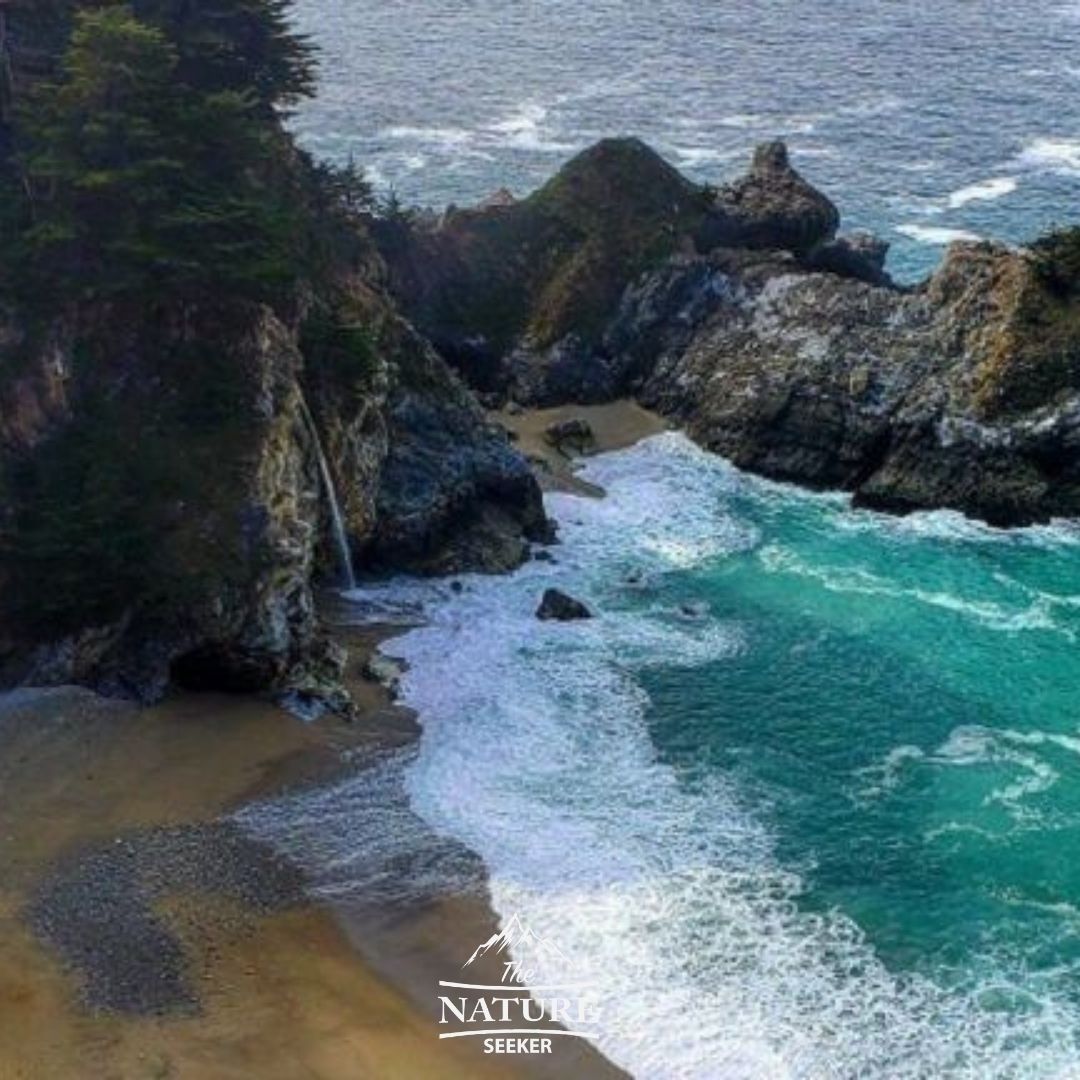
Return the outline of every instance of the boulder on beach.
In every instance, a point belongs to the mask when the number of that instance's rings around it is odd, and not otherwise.
[[[380,685],[392,693],[397,691],[405,671],[404,662],[377,652],[369,658],[364,666],[362,674],[366,680]]]
[[[593,618],[591,611],[582,602],[555,588],[550,588],[545,591],[540,605],[535,616],[542,621],[573,621]]]
[[[578,453],[583,453],[595,444],[595,437],[592,429],[588,422],[579,418],[575,418],[554,423],[547,427],[544,434],[545,441],[559,451],[565,454],[568,450]]]

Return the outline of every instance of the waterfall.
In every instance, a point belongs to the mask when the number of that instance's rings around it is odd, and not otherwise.
[[[310,432],[315,451],[322,484],[330,511],[332,533],[338,552],[344,587],[351,591],[357,587],[342,513],[332,475],[326,458],[315,422],[306,401],[301,392],[300,405]]]

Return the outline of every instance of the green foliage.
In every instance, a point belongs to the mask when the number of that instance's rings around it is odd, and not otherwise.
[[[359,316],[353,318],[346,308],[333,311],[318,308],[306,319],[301,331],[300,346],[310,372],[316,379],[351,388],[370,385],[378,370],[378,352],[372,331]]]
[[[150,522],[136,496],[135,473],[143,471],[145,458],[125,448],[120,430],[112,424],[83,423],[46,447],[33,463],[25,462],[12,483],[20,510],[9,536],[0,538],[0,551],[4,564],[12,569],[4,605],[22,627],[32,630],[42,626],[60,634],[82,626],[104,623],[122,612],[126,599],[139,594],[147,587],[153,547]]]
[[[17,144],[31,218],[15,245],[20,271],[14,283],[26,295],[100,296],[121,293],[232,292],[269,300],[293,279],[302,216],[287,168],[288,145],[270,106],[293,99],[310,87],[310,55],[305,44],[284,31],[283,4],[264,0],[224,0],[206,5],[158,0],[135,5],[115,4],[78,10],[59,80],[39,86],[18,113]]]
[[[1031,247],[1036,273],[1041,281],[1057,295],[1062,296],[1074,294],[1080,286],[1080,226],[1054,230],[1037,240]]]
[[[285,26],[286,0],[55,0],[48,49],[59,57],[54,72],[22,87],[9,146],[0,148],[0,239],[7,253],[2,274],[27,342],[0,355],[0,381],[40,355],[43,336],[65,306],[76,342],[67,391],[73,415],[23,459],[6,454],[0,479],[7,509],[0,517],[0,564],[4,578],[3,614],[30,638],[49,638],[116,618],[135,604],[146,617],[179,618],[208,597],[247,587],[265,554],[239,519],[249,503],[263,417],[258,374],[252,370],[250,335],[260,313],[244,299],[267,302],[291,313],[300,294],[332,295],[341,274],[371,256],[363,219],[375,209],[372,192],[355,162],[340,168],[314,165],[281,128],[278,111],[311,88],[311,50]],[[338,300],[304,327],[312,378],[363,403],[361,390],[379,369],[375,348],[360,313]]]
[[[263,106],[289,104],[313,93],[315,77],[314,51],[308,41],[292,32],[288,18],[289,0],[134,0],[134,13],[140,20],[162,29],[178,51],[177,77],[187,84],[211,92],[229,91],[251,95]]]
[[[159,334],[145,312],[117,310],[118,319],[133,324],[146,317],[147,329],[124,342],[147,365],[117,394],[116,344],[108,330],[81,345],[77,367],[100,374],[82,388],[78,416],[26,458],[11,462],[8,493],[13,511],[10,530],[0,533],[0,564],[6,569],[4,610],[29,638],[53,638],[83,627],[109,623],[137,602],[140,610],[172,619],[202,597],[252,574],[254,554],[244,549],[235,526],[245,487],[246,451],[258,437],[258,418],[252,414],[250,377],[236,361],[228,345],[238,328],[207,315],[189,340],[176,341],[174,326]]]
[[[344,166],[337,166],[329,162],[320,162],[312,165],[316,184],[328,209],[332,209],[350,219],[376,212],[377,200],[372,187],[362,170],[351,155]]]

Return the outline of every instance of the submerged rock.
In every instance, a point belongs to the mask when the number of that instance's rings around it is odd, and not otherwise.
[[[584,620],[592,618],[592,614],[585,604],[557,589],[549,588],[545,592],[536,613],[536,617],[543,621],[571,621]]]

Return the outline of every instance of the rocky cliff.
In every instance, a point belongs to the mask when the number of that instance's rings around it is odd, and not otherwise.
[[[839,210],[793,168],[782,143],[759,148],[745,177],[720,189],[695,186],[638,140],[607,140],[579,155],[533,196],[518,201],[504,191],[475,209],[451,210],[435,221],[398,213],[376,216],[355,173],[314,164],[294,147],[270,107],[244,114],[260,135],[231,173],[209,167],[200,128],[175,147],[215,185],[215,213],[178,183],[188,227],[208,227],[210,250],[169,229],[176,206],[121,166],[88,174],[146,198],[151,209],[124,219],[125,199],[85,203],[85,109],[62,111],[68,203],[55,203],[54,157],[28,155],[19,138],[49,144],[54,127],[20,129],[10,99],[63,70],[51,62],[74,17],[82,20],[80,93],[103,73],[126,86],[129,67],[89,63],[91,45],[181,59],[183,117],[221,98],[205,89],[226,72],[242,85],[252,57],[205,35],[198,7],[139,5],[146,25],[125,10],[58,3],[8,6],[3,109],[4,223],[17,250],[0,275],[0,682],[75,683],[149,700],[171,687],[290,691],[338,703],[339,656],[320,634],[313,589],[338,577],[341,535],[352,568],[369,572],[506,571],[552,535],[532,472],[476,400],[542,405],[633,395],[679,421],[700,442],[767,476],[852,490],[862,503],[897,510],[947,505],[1003,525],[1080,512],[1080,299],[1052,286],[1032,256],[987,245],[956,246],[933,279],[915,290],[894,288],[885,270],[886,246],[868,235],[838,235]],[[289,39],[278,6],[252,5],[240,13],[268,29],[304,86],[303,45]],[[148,131],[139,93],[114,141],[130,150]],[[140,69],[170,109],[173,83],[151,66]],[[239,205],[259,242],[230,225]],[[57,281],[56,297],[25,284]],[[58,215],[42,233],[37,220],[43,209]],[[283,235],[288,258],[272,260]]]
[[[914,290],[894,287],[883,268],[887,246],[866,234],[838,235],[837,209],[794,170],[781,143],[760,147],[745,178],[720,190],[693,189],[647,148],[632,142],[606,143],[580,156],[546,187],[522,203],[458,213],[413,241],[388,249],[391,266],[407,264],[413,249],[456,253],[453,280],[444,291],[435,257],[422,287],[400,270],[391,278],[402,304],[423,324],[430,323],[448,355],[480,391],[528,405],[599,401],[629,393],[680,422],[697,441],[753,471],[807,485],[850,489],[861,504],[897,511],[947,506],[1003,526],[1080,513],[1080,323],[1076,301],[1049,291],[1029,254],[986,244],[956,244],[933,278]],[[499,288],[519,296],[518,314],[497,333],[471,338],[445,311],[468,312],[492,302],[494,273],[473,271],[472,251],[521,253],[521,237],[531,238],[530,258],[507,256],[500,265]],[[538,214],[551,214],[552,192],[572,191],[575,226],[549,251],[531,224]],[[564,305],[551,321],[545,299],[558,291],[569,266],[586,278],[587,318]],[[603,205],[629,184],[635,192],[618,217]],[[602,263],[591,256],[596,249],[635,252],[637,257]],[[431,306],[431,297],[453,298],[450,307]]]
[[[292,691],[343,705],[337,682],[342,657],[320,634],[314,589],[341,581],[341,546],[354,570],[373,572],[505,571],[528,557],[530,543],[551,538],[538,487],[527,465],[428,341],[400,313],[385,289],[389,272],[369,236],[376,224],[362,176],[311,162],[281,127],[278,108],[311,90],[313,57],[278,3],[245,3],[217,13],[176,1],[107,6],[71,0],[0,4],[0,228],[8,248],[0,267],[0,684],[73,682],[150,701],[174,685],[199,689]],[[223,144],[203,121],[240,122]]]
[[[85,683],[107,692],[152,700],[172,685],[231,690],[288,690],[333,699],[339,658],[320,636],[313,597],[315,583],[337,578],[315,445],[321,443],[342,504],[354,565],[372,570],[506,570],[526,557],[529,542],[548,536],[539,491],[525,463],[428,344],[399,316],[375,283],[356,277],[337,290],[334,305],[316,314],[315,305],[292,327],[267,306],[232,301],[148,310],[83,304],[36,333],[9,323],[0,354],[0,432],[4,485],[0,540],[0,650],[4,682]]]

